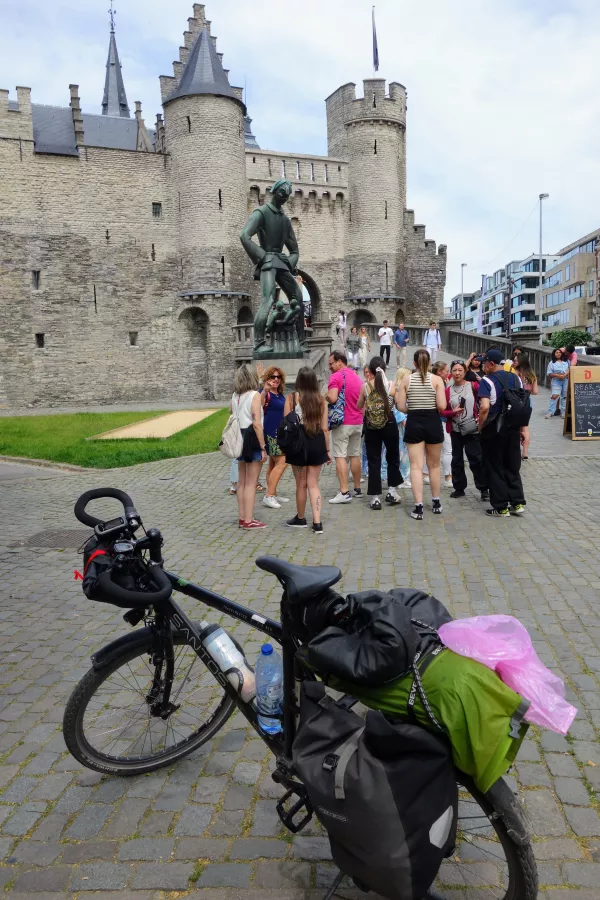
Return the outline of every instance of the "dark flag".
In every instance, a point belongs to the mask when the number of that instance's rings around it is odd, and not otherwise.
[[[379,59],[377,38],[375,20],[375,16],[374,12],[375,8],[373,5],[372,10],[372,21],[373,43],[373,65],[374,71],[378,71],[379,67]]]

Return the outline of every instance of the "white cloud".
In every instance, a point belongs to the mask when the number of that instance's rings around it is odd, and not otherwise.
[[[551,194],[545,205],[545,251],[551,252],[600,225],[600,181],[597,176],[600,139],[599,101],[600,7],[595,0],[435,0],[425,3],[378,0],[376,11],[382,77],[403,82],[408,88],[408,202],[433,239],[448,244],[448,298],[460,289],[460,262],[467,262],[466,289],[478,287],[484,262],[490,271],[538,249],[538,227],[535,213],[512,245],[506,246],[530,212],[540,191]],[[370,5],[358,0],[304,0],[303,4],[270,0],[214,0],[205,7],[233,84],[247,83],[250,115],[261,147],[326,153],[325,97],[341,84],[371,76]],[[68,83],[79,83],[84,112],[100,111],[108,37],[108,19],[103,6],[64,0],[58,9],[40,0],[0,0],[0,85],[13,91],[16,84],[31,85],[34,102],[68,104]],[[120,0],[117,4],[117,38],[129,103],[140,98],[148,125],[161,108],[157,75],[169,74],[193,5],[186,0]]]

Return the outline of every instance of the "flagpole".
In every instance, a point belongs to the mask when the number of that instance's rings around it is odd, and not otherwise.
[[[375,7],[373,4],[372,9],[372,37],[373,45],[372,49],[373,53],[373,73],[374,77],[379,68],[379,61],[378,46],[376,30],[375,19]]]

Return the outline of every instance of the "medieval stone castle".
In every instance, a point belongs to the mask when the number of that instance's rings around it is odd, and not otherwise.
[[[131,118],[113,28],[110,37],[102,115],[83,114],[77,85],[70,85],[70,106],[58,107],[32,104],[29,87],[16,87],[16,101],[0,89],[0,165],[2,188],[0,219],[0,402],[12,406],[130,400],[192,401],[229,395],[235,362],[235,324],[251,322],[257,298],[251,263],[241,247],[239,235],[250,211],[268,198],[268,187],[283,175],[294,184],[294,193],[286,207],[300,242],[300,269],[312,299],[313,320],[325,320],[344,307],[350,324],[402,319],[417,325],[441,315],[447,248],[428,239],[406,204],[406,88],[377,78],[364,80],[363,96],[357,98],[355,84],[341,86],[326,99],[328,157],[261,150],[251,132],[241,89],[230,85],[201,3],[194,5],[173,75],[159,77],[165,118],[158,114],[154,129],[146,128],[139,102]]]

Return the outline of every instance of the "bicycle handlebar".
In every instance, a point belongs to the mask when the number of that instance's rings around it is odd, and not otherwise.
[[[157,589],[153,592],[145,592],[126,589],[116,584],[112,579],[112,570],[108,570],[99,575],[97,584],[99,589],[115,598],[119,603],[132,608],[138,606],[146,607],[164,602],[172,595],[172,585],[168,577],[159,566],[152,566],[150,570],[150,577]]]
[[[78,499],[74,508],[74,513],[76,517],[80,522],[93,528],[98,524],[102,524],[102,520],[95,517],[89,514],[85,511],[86,506],[94,499],[107,498],[112,498],[118,500],[122,505],[124,509],[125,515],[128,520],[135,519],[139,521],[139,516],[129,495],[124,492],[114,488],[99,488],[85,491]]]

